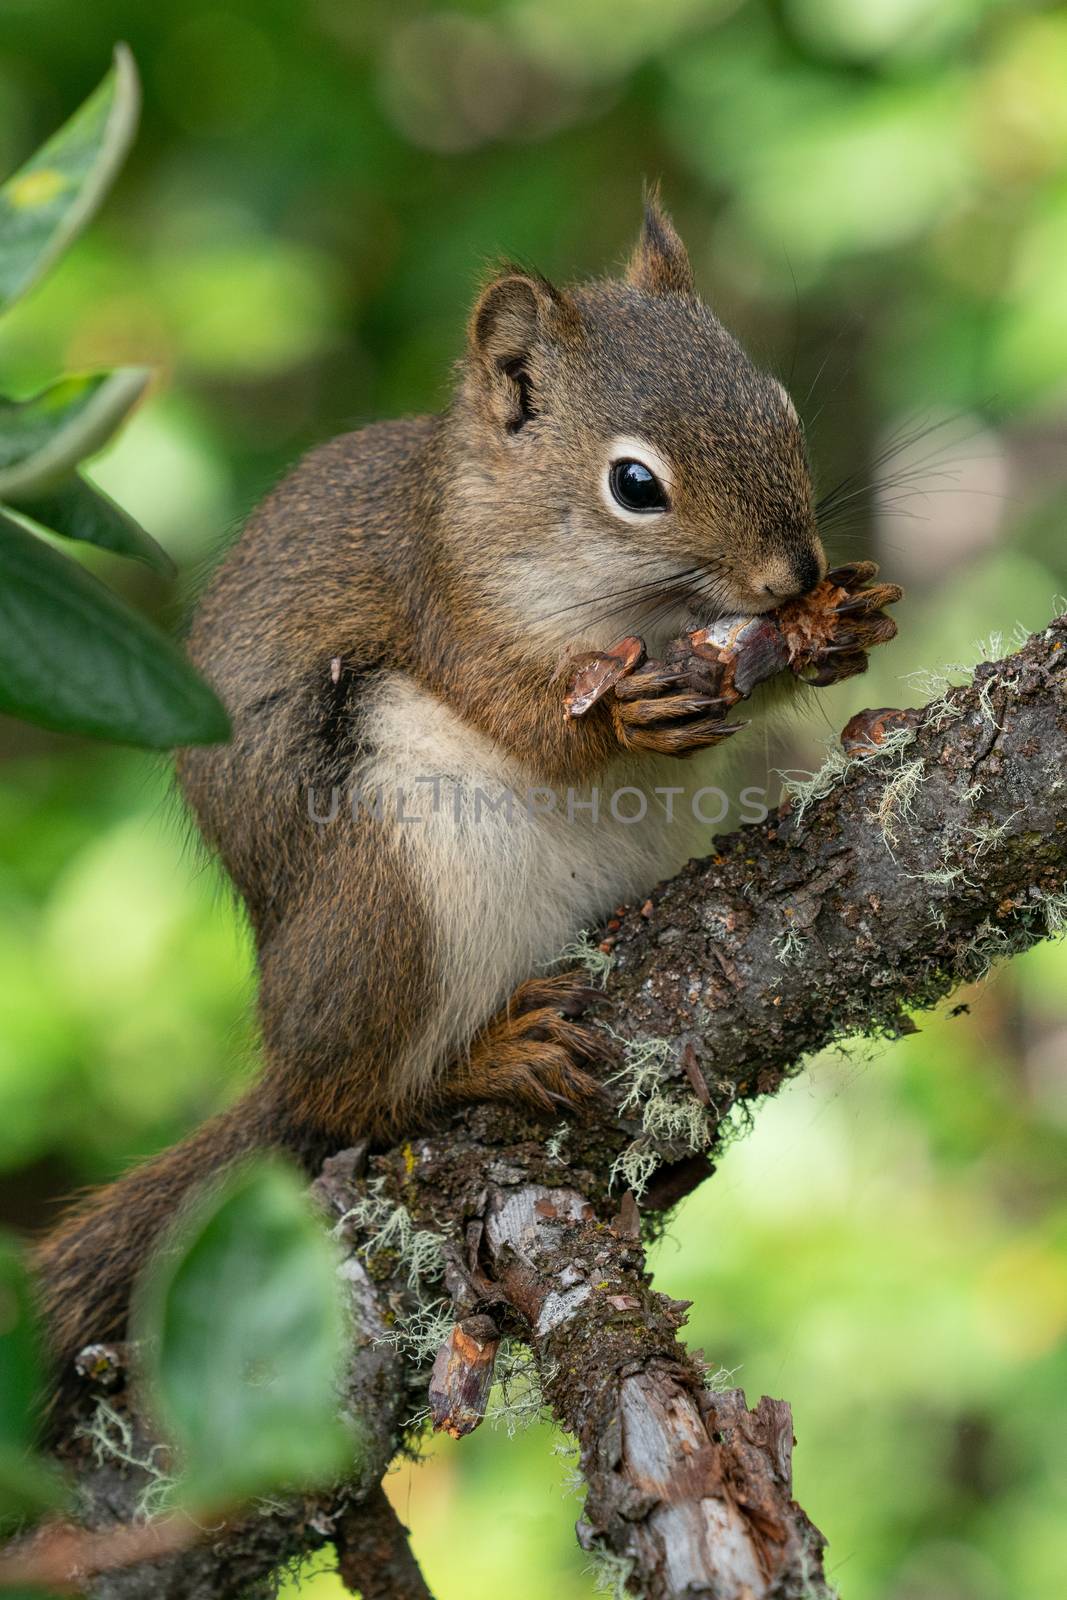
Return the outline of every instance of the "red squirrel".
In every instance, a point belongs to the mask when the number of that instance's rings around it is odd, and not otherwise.
[[[575,974],[546,975],[570,940],[707,847],[707,825],[668,823],[657,804],[636,824],[592,813],[592,791],[677,785],[675,757],[713,748],[732,730],[711,698],[678,690],[677,677],[647,667],[579,719],[562,714],[567,664],[627,633],[658,643],[726,613],[760,613],[812,590],[826,572],[801,424],[782,384],[759,371],[697,295],[685,246],[654,196],[625,274],[560,290],[530,270],[503,269],[476,299],[452,401],[442,414],[375,424],[314,449],[255,511],[197,606],[189,654],[226,704],[234,727],[230,743],[180,752],[179,781],[202,833],[243,899],[256,941],[264,1067],[244,1097],[177,1145],[90,1198],[45,1240],[38,1256],[47,1317],[60,1364],[88,1342],[122,1336],[131,1286],[159,1234],[195,1186],[260,1147],[284,1148],[309,1165],[362,1137],[385,1138],[436,1108],[481,1098],[521,1102],[553,1115],[594,1095],[605,1035],[564,1013]],[[539,797],[516,817],[492,805],[504,791]],[[333,821],[324,820],[332,790],[345,796]],[[351,809],[353,788],[378,801]]]

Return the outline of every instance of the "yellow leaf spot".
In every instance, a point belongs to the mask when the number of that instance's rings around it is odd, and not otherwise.
[[[14,180],[7,187],[7,198],[13,206],[19,209],[31,209],[48,205],[67,187],[69,180],[65,174],[55,168],[40,168]]]

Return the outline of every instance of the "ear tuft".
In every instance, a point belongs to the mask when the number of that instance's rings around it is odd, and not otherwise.
[[[532,368],[537,347],[563,338],[573,318],[573,308],[567,297],[540,275],[517,268],[506,268],[481,294],[469,322],[469,356],[487,384],[495,408],[508,431],[515,432],[536,412],[535,384]]]
[[[639,240],[626,271],[625,282],[647,294],[656,295],[670,293],[691,296],[695,291],[693,272],[686,249],[662,205],[657,187],[646,196],[643,226]]]

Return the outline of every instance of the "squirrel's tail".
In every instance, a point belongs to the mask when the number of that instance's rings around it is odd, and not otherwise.
[[[60,1391],[75,1379],[71,1364],[78,1352],[89,1343],[124,1339],[132,1285],[162,1234],[203,1183],[219,1176],[241,1158],[268,1147],[288,1146],[297,1157],[305,1154],[298,1139],[288,1139],[265,1085],[257,1085],[238,1103],[207,1122],[186,1139],[79,1203],[39,1245],[35,1263],[42,1311]]]

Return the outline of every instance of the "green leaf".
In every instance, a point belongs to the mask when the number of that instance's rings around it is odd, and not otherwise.
[[[166,635],[114,595],[93,576],[0,511],[0,709],[49,728],[158,748],[222,741],[229,736],[228,718],[216,697]]]
[[[64,378],[25,402],[0,398],[0,499],[11,502],[44,494],[65,480],[79,463],[102,448],[140,398],[152,374],[145,368],[123,368],[110,372]]]
[[[140,102],[138,77],[132,55],[124,44],[115,49],[113,68],[86,102],[0,189],[0,312],[28,290],[47,270],[93,216],[121,166],[136,131]]]
[[[19,1449],[0,1439],[0,1532],[5,1536],[23,1522],[34,1519],[64,1503],[67,1493],[62,1477],[52,1464],[44,1458],[26,1449]]]
[[[274,1488],[325,1481],[352,1464],[355,1441],[338,1419],[336,1382],[344,1346],[345,1326],[331,1241],[308,1207],[305,1186],[289,1169],[269,1160],[244,1169],[178,1230],[176,1245],[162,1253],[139,1298],[135,1314],[159,1411],[184,1459],[183,1504],[208,1509],[223,1507]]]
[[[35,1442],[43,1385],[39,1330],[28,1273],[20,1252],[14,1244],[5,1240],[0,1243],[0,1441],[9,1446],[24,1447]]]
[[[28,1273],[20,1251],[11,1243],[0,1241],[0,1530],[9,1531],[13,1526],[62,1502],[64,1492],[61,1478],[51,1465],[34,1453],[44,1387],[40,1335]]]
[[[161,574],[172,577],[177,571],[170,557],[132,517],[101,491],[76,474],[42,496],[15,500],[19,512],[42,527],[71,539],[87,542],[121,555],[139,559]]]

